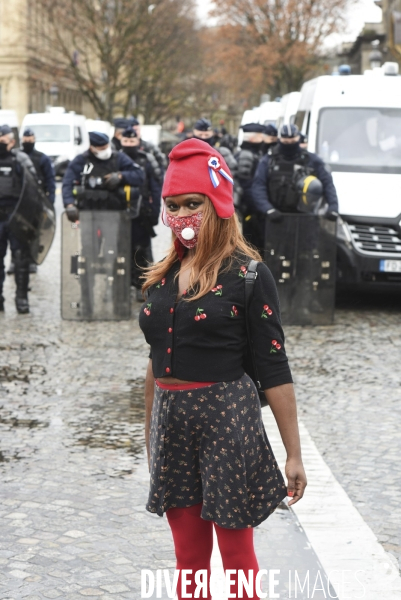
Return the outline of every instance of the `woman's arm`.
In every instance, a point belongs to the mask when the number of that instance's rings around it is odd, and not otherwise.
[[[287,453],[287,459],[285,469],[285,473],[288,480],[288,495],[293,497],[288,504],[291,505],[295,503],[303,496],[305,488],[307,484],[306,476],[302,462],[296,403],[294,389],[292,384],[285,384],[264,390],[267,400],[275,418]]]
[[[155,379],[154,380],[152,365],[152,359],[149,359],[146,375],[145,384],[145,439],[148,461],[148,466],[150,462],[150,424],[152,408],[153,404]]]

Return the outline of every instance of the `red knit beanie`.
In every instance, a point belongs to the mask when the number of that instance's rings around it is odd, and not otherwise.
[[[175,146],[169,155],[170,163],[166,172],[162,193],[162,198],[189,193],[199,193],[208,196],[214,207],[217,214],[220,218],[229,218],[234,214],[233,191],[233,180],[229,169],[223,157],[207,143],[197,139],[188,139]]]

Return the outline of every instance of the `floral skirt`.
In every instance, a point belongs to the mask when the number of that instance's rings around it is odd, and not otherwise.
[[[151,450],[150,489],[146,510],[161,516],[171,507],[187,507],[203,502],[201,518],[213,521],[222,527],[235,529],[255,527],[268,517],[287,495],[287,488],[272,451],[263,425],[258,395],[253,381],[245,374],[241,379],[230,382],[222,382],[192,390],[163,390],[156,385],[151,420],[150,443]]]

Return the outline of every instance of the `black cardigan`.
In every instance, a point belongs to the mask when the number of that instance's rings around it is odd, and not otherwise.
[[[177,261],[162,280],[150,288],[147,300],[141,308],[139,320],[140,326],[151,349],[154,376],[158,378],[169,376],[188,381],[207,382],[231,381],[241,378],[244,374],[243,357],[246,346],[246,330],[244,314],[245,296],[244,274],[250,258],[244,256],[243,260],[235,259],[229,271],[220,270],[215,287],[197,301],[187,301],[187,292],[177,302],[179,261]],[[284,347],[284,334],[281,326],[278,297],[275,282],[267,266],[263,263],[259,263],[249,315],[251,333],[261,385],[265,389],[293,382]]]

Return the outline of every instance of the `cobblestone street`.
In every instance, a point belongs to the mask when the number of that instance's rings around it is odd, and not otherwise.
[[[59,598],[75,600],[85,597],[140,599],[140,569],[172,569],[175,563],[171,535],[166,520],[145,512],[148,478],[143,449],[143,385],[148,352],[137,323],[139,303],[133,301],[134,311],[131,321],[86,323],[63,321],[60,316],[60,227],[51,254],[32,278],[31,315],[17,315],[14,306],[14,284],[9,276],[5,288],[6,312],[0,316],[0,600]],[[401,564],[401,507],[397,496],[401,491],[401,374],[401,297],[380,296],[339,299],[334,327],[286,328],[287,350],[295,379],[300,418],[333,474],[382,545]],[[291,511],[279,510],[255,533],[261,559],[261,568],[275,568],[274,557],[288,566],[299,555],[299,564],[319,567],[319,556],[305,546],[305,538],[292,533],[291,556],[288,540],[282,539],[281,554],[264,542],[271,526],[284,538],[287,530],[305,536]],[[168,241],[168,231],[160,225],[161,236],[155,241],[155,259],[160,258]]]

